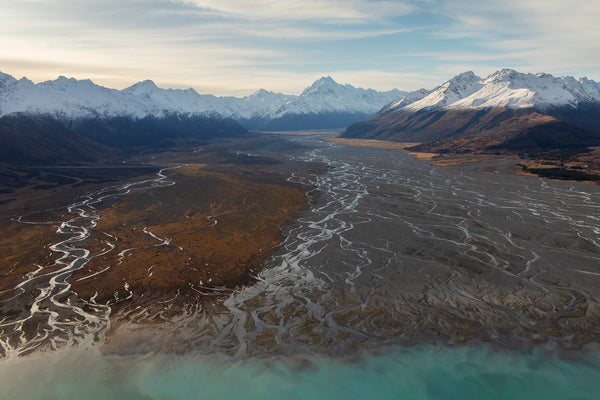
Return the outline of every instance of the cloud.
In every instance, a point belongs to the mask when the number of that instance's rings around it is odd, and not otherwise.
[[[599,35],[597,25],[600,18],[600,2],[593,0],[566,1],[558,0],[530,0],[526,1],[512,0],[483,2],[472,0],[459,0],[450,2],[442,2],[437,12],[454,21],[438,35],[448,40],[459,39],[470,39],[479,46],[480,53],[496,54],[500,58],[508,59],[524,66],[538,65],[543,70],[567,70],[587,66],[600,66],[600,53],[598,49]]]
[[[249,20],[308,21],[314,22],[316,21],[333,23],[337,22],[354,23],[359,23],[390,18],[397,16],[409,14],[415,8],[407,1],[328,0],[289,0],[285,1],[269,0],[257,0],[253,1],[237,0],[190,0],[184,1],[172,0],[176,3],[192,4],[199,9],[212,13],[218,12],[220,16]]]
[[[379,29],[349,30],[343,29],[329,30],[306,27],[292,27],[280,25],[272,26],[267,29],[261,29],[253,25],[245,27],[237,27],[239,32],[256,37],[274,39],[300,39],[302,40],[309,39],[313,41],[327,41],[346,40],[370,38],[387,35],[391,35],[411,31],[408,29]]]

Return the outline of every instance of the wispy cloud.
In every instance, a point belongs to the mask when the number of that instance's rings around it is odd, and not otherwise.
[[[306,27],[288,27],[281,25],[272,26],[268,29],[259,29],[252,25],[247,27],[238,27],[238,32],[256,37],[274,39],[286,39],[284,40],[295,39],[317,41],[327,41],[346,40],[370,38],[387,35],[391,35],[410,31],[410,29],[384,29],[362,30],[343,29],[329,30]]]
[[[584,67],[600,67],[600,54],[599,47],[600,35],[597,25],[600,18],[600,2],[593,0],[566,1],[560,0],[531,0],[527,1],[513,0],[483,2],[474,0],[459,0],[450,2],[440,2],[437,12],[453,20],[446,29],[436,34],[445,40],[468,39],[477,44],[480,54],[473,55],[472,59],[476,60],[487,53],[493,54],[500,60],[510,60],[518,67],[539,68],[539,71],[573,72]]]
[[[242,0],[190,0],[184,1],[172,0],[176,3],[192,4],[199,9],[212,13],[217,13],[224,17],[231,17],[250,20],[264,20],[295,21],[304,20],[334,23],[362,23],[385,19],[392,17],[409,14],[414,8],[409,1],[395,1],[377,0],[373,1],[363,0],[289,0],[285,1],[263,0],[248,1]]]

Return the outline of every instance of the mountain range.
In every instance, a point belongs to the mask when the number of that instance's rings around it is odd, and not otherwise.
[[[122,90],[106,88],[89,81],[63,77],[36,84],[25,78],[18,80],[7,74],[0,73],[0,127],[1,161],[52,162],[72,162],[98,159],[113,151],[135,151],[143,147],[164,147],[188,139],[201,140],[249,135],[247,129],[268,130],[291,130],[324,129],[348,126],[342,137],[375,139],[417,143],[411,150],[437,153],[508,152],[524,154],[551,149],[600,145],[600,84],[585,78],[557,77],[547,74],[526,74],[505,68],[482,79],[469,70],[430,90],[422,89],[411,92],[392,91],[384,92],[338,84],[330,77],[320,78],[298,95],[287,95],[262,89],[247,97],[220,97],[198,93],[193,89],[163,89],[147,79]]]
[[[385,92],[339,84],[330,77],[321,77],[299,95],[287,95],[262,89],[247,97],[219,97],[208,94],[199,94],[193,89],[162,89],[150,80],[142,81],[122,90],[105,88],[90,81],[64,77],[36,84],[26,78],[18,80],[8,74],[0,73],[0,116],[19,112],[23,113],[50,116],[68,124],[73,121],[98,118],[131,118],[135,119],[152,118],[163,118],[170,115],[197,116],[235,120],[247,129],[283,130],[342,128],[354,122],[366,119],[403,93],[395,89]]]
[[[483,79],[470,72],[460,74],[431,90],[420,90],[404,94],[386,106],[370,119],[350,125],[342,136],[349,138],[362,138],[421,143],[411,149],[417,151],[451,153],[464,153],[478,151],[492,152],[501,150],[522,153],[557,148],[600,145],[600,84],[586,78],[558,77],[543,73],[537,74],[525,74],[509,69],[502,69]]]

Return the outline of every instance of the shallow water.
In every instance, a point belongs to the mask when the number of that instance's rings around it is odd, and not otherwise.
[[[498,352],[476,347],[452,347],[421,346],[417,347],[389,349],[381,354],[351,359],[326,357],[315,355],[299,358],[279,357],[271,359],[250,359],[234,362],[221,356],[175,356],[163,355],[131,357],[113,356],[102,357],[97,351],[64,351],[58,355],[24,359],[8,364],[0,364],[0,375],[3,381],[0,387],[0,398],[7,399],[231,399],[526,399],[582,399],[596,400],[600,394],[598,383],[600,355],[589,355],[576,361],[562,360],[538,350],[531,352]]]

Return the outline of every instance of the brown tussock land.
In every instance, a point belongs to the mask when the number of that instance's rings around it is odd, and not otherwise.
[[[253,281],[263,262],[282,240],[282,226],[289,224],[298,211],[306,207],[307,201],[305,194],[300,188],[285,184],[265,183],[256,178],[250,179],[227,173],[206,170],[206,165],[191,164],[169,174],[177,183],[173,186],[153,189],[146,192],[125,197],[109,207],[98,211],[100,218],[96,231],[105,232],[118,238],[115,249],[102,256],[94,258],[81,270],[74,273],[71,279],[74,291],[86,299],[98,293],[97,301],[104,302],[113,299],[128,297],[131,290],[135,296],[129,303],[157,297],[163,299],[176,293],[198,295],[197,290],[206,291],[212,288],[233,288]],[[171,239],[164,245],[151,234],[162,239]],[[107,268],[108,270],[87,278]],[[93,240],[103,240],[98,236]]]
[[[50,264],[55,257],[48,247],[48,238],[53,237],[60,238],[56,233],[57,227],[52,225],[30,225],[12,222],[0,229],[0,292],[7,291],[0,295],[0,299],[6,296],[11,297],[15,294],[10,290],[23,281],[26,275],[37,270],[36,264],[43,267]]]

